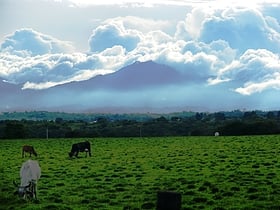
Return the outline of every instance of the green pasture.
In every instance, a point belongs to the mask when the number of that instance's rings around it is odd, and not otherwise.
[[[182,209],[255,209],[280,209],[280,136],[268,136],[216,137],[176,137],[144,138],[105,138],[89,139],[92,147],[92,157],[85,158],[85,153],[79,153],[80,158],[68,159],[68,153],[73,143],[82,141],[86,139],[61,139],[11,140],[0,140],[0,209],[44,209],[48,210],[55,209],[101,209],[126,210],[155,209],[158,191],[172,191],[182,193]],[[42,171],[42,176],[38,183],[38,202],[25,201],[13,195],[15,188],[12,181],[20,181],[19,173],[22,163],[30,157],[21,158],[21,148],[23,144],[32,144],[39,155],[31,158],[39,161]]]

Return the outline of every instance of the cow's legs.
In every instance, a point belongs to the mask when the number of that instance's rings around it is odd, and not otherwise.
[[[37,187],[36,183],[33,182],[32,186],[33,198],[37,200]]]
[[[91,156],[91,151],[90,147],[87,151],[89,155],[90,158]]]

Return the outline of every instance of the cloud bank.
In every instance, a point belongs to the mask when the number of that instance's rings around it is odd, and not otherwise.
[[[110,24],[100,26],[96,29],[93,32],[89,40],[90,51],[93,52],[101,52],[108,48],[112,48],[114,46],[119,45],[123,47],[128,51],[135,49],[141,38],[137,35],[139,31],[133,30],[126,30],[122,25],[118,25],[112,24],[108,23]]]
[[[7,36],[4,41],[1,45],[1,52],[7,52],[11,54],[14,54],[22,56],[33,56],[46,54],[55,53],[73,52],[74,50],[73,46],[69,43],[65,41],[61,41],[52,37],[27,28],[23,28],[16,31],[12,34]]]
[[[28,28],[20,29],[5,37],[0,49],[0,77],[13,83],[22,84],[23,89],[42,89],[61,84],[89,79],[97,75],[111,73],[136,61],[145,61],[152,60],[158,63],[167,65],[190,78],[188,84],[180,85],[175,88],[181,93],[196,91],[198,85],[220,92],[220,96],[233,93],[241,97],[250,97],[255,102],[262,99],[259,94],[269,93],[272,98],[271,91],[279,92],[280,84],[280,29],[279,14],[275,12],[275,5],[264,4],[260,7],[239,7],[233,8],[197,7],[187,14],[184,20],[179,21],[175,26],[175,34],[167,33],[165,29],[171,26],[167,22],[159,21],[145,19],[145,26],[140,24],[141,18],[132,16],[111,18],[103,22],[89,34],[87,53],[77,52],[70,42],[60,40]],[[170,103],[176,104],[176,99],[171,99]],[[222,85],[224,91],[217,90]],[[198,102],[203,103],[201,98]],[[275,99],[271,100],[275,104]]]

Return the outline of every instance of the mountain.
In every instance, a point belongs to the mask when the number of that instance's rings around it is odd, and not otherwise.
[[[113,73],[105,75],[100,75],[93,78],[85,81],[73,82],[51,88],[55,90],[62,89],[69,89],[74,91],[83,89],[84,90],[104,89],[123,90],[145,89],[147,88],[156,87],[166,85],[176,84],[180,83],[184,81],[183,75],[174,69],[168,66],[156,63],[152,61],[145,62],[136,62],[117,71]]]
[[[279,105],[280,91],[276,89],[267,90],[250,95],[242,95],[235,90],[240,86],[235,86],[230,81],[213,85],[207,83],[208,78],[196,77],[191,77],[165,65],[159,64],[152,61],[145,62],[136,62],[110,74],[97,76],[85,81],[72,82],[41,90],[21,89],[22,85],[11,84],[0,80],[0,94],[1,100],[0,107],[0,111],[41,111],[64,112],[82,112],[125,113],[145,113],[149,112],[160,113],[164,113],[182,111],[197,111],[201,112],[210,111],[246,110],[279,110]],[[186,72],[195,70],[193,69],[186,69]]]
[[[20,84],[15,84],[7,82],[2,78],[0,78],[0,101],[1,99],[0,107],[0,111],[3,110],[11,108],[18,107],[19,101],[23,100],[24,96],[23,92],[21,89],[22,85]]]
[[[14,84],[7,82],[2,78],[0,78],[0,96],[3,97],[9,95],[11,94],[9,93],[19,92],[21,89],[21,85]]]
[[[119,111],[124,112],[128,109],[129,103],[133,99],[128,96],[123,96],[128,92],[133,92],[134,97],[138,95],[141,101],[140,95],[143,94],[143,90],[148,90],[159,89],[166,86],[178,84],[184,82],[184,77],[177,71],[168,66],[156,63],[152,61],[148,61],[146,62],[136,62],[121,69],[113,73],[105,75],[100,75],[85,81],[72,82],[41,90],[21,89],[22,85],[15,85],[1,81],[0,85],[1,89],[0,94],[4,102],[0,107],[3,110],[38,110],[61,111],[98,110],[103,112],[110,111],[118,112]],[[144,111],[155,110],[156,109],[144,103]],[[136,108],[131,106],[131,110],[139,111],[139,107],[143,106],[140,101]],[[161,109],[165,110],[166,106]]]
[[[152,61],[146,62],[136,62],[129,66],[125,67],[114,73],[107,75],[103,76],[103,84],[106,84],[106,87],[121,89],[140,89],[158,86],[164,85],[175,84],[182,82],[182,75],[174,69],[165,65],[159,64]]]

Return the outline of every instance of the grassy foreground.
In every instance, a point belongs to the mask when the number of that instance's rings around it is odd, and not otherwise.
[[[94,156],[85,158],[84,153],[80,153],[80,158],[68,159],[68,153],[73,143],[82,141],[86,139],[16,140],[0,140],[0,189],[0,209],[99,209],[114,209],[118,210],[133,209],[156,209],[157,191],[175,191],[182,194],[182,209],[280,209],[280,161],[279,157],[280,145],[280,136],[259,136],[221,137],[176,137],[154,138],[106,138],[90,139]],[[20,181],[19,173],[21,165],[29,157],[21,158],[21,148],[23,144],[32,144],[40,155],[36,158],[39,162],[42,170],[42,176],[38,183],[38,194],[39,202],[26,202],[13,195],[14,189],[13,180]]]

